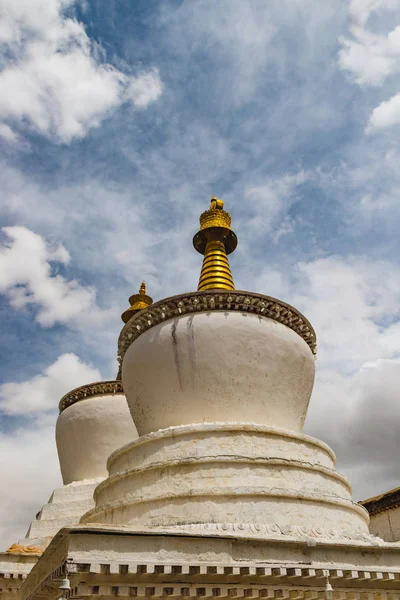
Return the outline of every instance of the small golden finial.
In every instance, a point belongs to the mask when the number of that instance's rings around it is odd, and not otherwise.
[[[139,293],[132,295],[129,299],[131,306],[120,316],[124,323],[126,323],[139,311],[145,309],[153,303],[153,299],[146,294],[146,285],[144,281],[140,285]]]
[[[193,242],[195,249],[204,256],[202,268],[198,288],[198,290],[217,289],[223,289],[230,290],[234,289],[234,284],[227,255],[234,251],[237,245],[237,237],[230,227],[231,223],[231,217],[229,213],[223,209],[224,202],[216,197],[212,197],[210,205],[210,208],[201,214],[200,219],[200,230],[194,237]]]
[[[210,205],[210,210],[220,209],[222,210],[224,205],[224,201],[219,199],[215,197],[212,197]]]

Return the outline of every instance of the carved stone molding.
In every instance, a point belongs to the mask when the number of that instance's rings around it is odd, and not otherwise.
[[[285,566],[274,562],[267,565],[262,563],[239,563],[235,561],[228,564],[216,562],[149,562],[144,560],[139,563],[128,561],[128,565],[121,557],[117,560],[105,560],[101,563],[95,560],[84,563],[75,561],[70,564],[68,570],[71,576],[79,575],[82,581],[85,576],[98,575],[125,576],[125,578],[139,576],[143,582],[143,577],[171,581],[183,577],[197,581],[200,576],[209,582],[216,577],[226,580],[236,579],[240,577],[245,578],[249,581],[265,580],[274,585],[285,578],[294,583],[307,583],[317,587],[326,582],[326,577],[342,587],[348,587],[356,582],[373,583],[371,582],[393,583],[400,587],[400,573],[398,569],[356,569],[342,566],[341,568],[332,565],[320,564],[312,566],[301,564],[292,564]]]
[[[316,355],[316,334],[310,323],[298,310],[282,301],[271,297],[249,292],[234,290],[229,291],[221,290],[212,290],[205,292],[193,292],[170,297],[155,303],[148,308],[141,311],[131,318],[121,331],[118,348],[119,352],[118,360],[121,363],[125,353],[130,345],[143,333],[152,327],[166,320],[185,314],[192,314],[197,312],[224,311],[248,313],[256,315],[261,318],[265,317],[281,323],[296,332],[308,345],[312,353]]]
[[[164,597],[178,598],[189,597],[230,598],[234,597],[265,598],[272,600],[326,600],[326,581],[328,577],[333,586],[332,600],[399,600],[400,573],[396,570],[362,570],[347,568],[334,568],[330,565],[320,565],[314,568],[302,565],[283,566],[279,564],[239,564],[234,562],[229,564],[207,563],[148,563],[143,560],[140,564],[119,560],[110,562],[103,557],[101,564],[92,561],[83,563],[73,560],[68,566],[68,571],[71,582],[71,590],[68,595],[69,599],[91,597],[97,595],[103,598],[119,596],[140,597]],[[64,573],[64,566],[60,566],[50,574],[32,594],[25,596],[26,600],[37,598],[52,598],[57,591]]]
[[[91,397],[98,396],[107,395],[124,394],[122,382],[117,380],[112,381],[105,381],[88,384],[74,389],[63,396],[59,403],[59,411],[60,413],[70,406],[79,401],[87,399]]]
[[[287,537],[301,539],[302,541],[306,540],[312,545],[314,541],[352,541],[356,540],[362,542],[375,546],[384,545],[383,540],[371,534],[356,531],[350,532],[343,530],[329,529],[318,527],[313,527],[309,528],[299,525],[293,525],[285,527],[277,524],[245,523],[206,523],[202,524],[188,524],[165,529],[169,532],[178,531],[190,533],[196,531],[204,533],[220,533],[251,536],[259,536],[265,538],[272,538]]]
[[[190,584],[180,583],[160,584],[156,585],[151,581],[146,582],[137,582],[133,584],[115,585],[111,582],[102,583],[97,585],[84,584],[80,583],[70,594],[70,598],[84,598],[99,595],[103,598],[116,596],[170,598],[196,598],[200,597],[211,598],[265,598],[271,600],[326,600],[326,593],[324,585],[318,588],[307,588],[278,585],[273,586],[242,584],[198,583]],[[366,589],[356,590],[335,590],[334,598],[338,600],[375,600],[378,596],[380,600],[399,600],[399,593],[379,590],[378,594]]]

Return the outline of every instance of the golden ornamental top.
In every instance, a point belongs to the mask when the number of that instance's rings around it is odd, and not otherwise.
[[[224,202],[217,198],[213,197],[211,200],[210,208],[206,211],[201,214],[200,219],[200,229],[201,231],[208,228],[215,227],[222,227],[230,230],[231,220],[231,215],[227,211],[223,210]]]
[[[146,294],[146,285],[144,281],[143,281],[140,287],[138,294],[132,295],[129,299],[131,306],[120,316],[124,323],[127,323],[130,319],[133,316],[139,311],[145,309],[153,303],[153,299]]]
[[[211,241],[220,241],[224,246],[227,255],[234,251],[237,245],[237,238],[231,227],[231,215],[223,209],[224,202],[214,196],[211,200],[210,208],[201,214],[200,219],[200,229],[194,237],[193,242],[195,249],[200,253],[205,255],[207,243]]]

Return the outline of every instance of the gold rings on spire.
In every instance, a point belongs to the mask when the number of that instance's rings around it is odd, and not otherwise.
[[[137,312],[146,308],[152,304],[153,300],[150,296],[146,295],[146,285],[144,281],[143,281],[140,287],[138,294],[132,295],[129,299],[131,306],[120,316],[124,323],[127,323]]]
[[[195,249],[204,256],[203,264],[199,281],[198,290],[220,289],[231,290],[235,289],[233,280],[227,255],[234,251],[237,245],[237,237],[230,227],[231,223],[231,217],[229,213],[223,209],[224,204],[222,200],[212,197],[209,210],[203,212],[200,218],[200,230],[194,237],[193,242]]]

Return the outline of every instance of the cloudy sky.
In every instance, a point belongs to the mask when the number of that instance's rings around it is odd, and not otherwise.
[[[240,244],[230,260],[237,288],[273,295],[297,306],[314,324],[319,342],[317,378],[305,431],[326,440],[338,455],[338,467],[351,478],[357,501],[399,485],[398,441],[400,430],[400,267],[399,244],[400,210],[400,0],[189,0],[75,0],[0,0],[0,212],[2,227],[0,238],[1,383],[0,394],[1,516],[0,540],[3,549],[24,535],[30,521],[60,481],[53,431],[60,397],[78,384],[115,377],[117,339],[129,295],[135,293],[144,278],[154,299],[196,289],[202,258],[190,247],[200,214],[213,194],[225,200]]]

